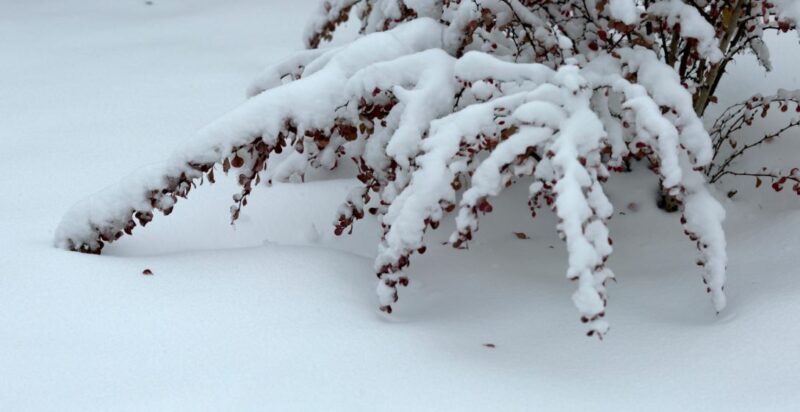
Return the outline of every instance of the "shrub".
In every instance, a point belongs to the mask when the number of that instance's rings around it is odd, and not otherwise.
[[[682,207],[681,221],[688,237],[696,244],[704,282],[717,311],[725,307],[724,283],[727,257],[723,229],[724,210],[706,188],[706,174],[713,179],[737,173],[728,169],[732,161],[714,162],[722,147],[760,109],[797,102],[797,93],[783,92],[736,106],[726,112],[709,134],[700,121],[728,65],[739,53],[753,52],[767,69],[770,63],[762,35],[768,30],[794,31],[800,8],[793,0],[760,1],[519,0],[323,0],[306,31],[307,49],[264,71],[249,91],[248,101],[202,130],[161,165],[144,170],[72,208],[57,230],[56,245],[90,254],[153,219],[154,209],[169,215],[179,197],[184,199],[199,181],[214,182],[217,170],[235,173],[240,187],[230,211],[235,222],[255,185],[303,178],[310,168],[334,169],[343,161],[354,161],[360,186],[345,199],[335,223],[335,233],[340,236],[367,213],[375,215],[383,231],[375,265],[381,309],[390,314],[413,254],[425,252],[424,234],[453,212],[457,228],[450,238],[452,246],[463,249],[476,233],[480,215],[493,211],[490,199],[517,181],[529,182],[531,214],[548,207],[558,216],[557,230],[569,250],[567,277],[578,284],[573,299],[590,336],[605,334],[606,283],[615,276],[605,264],[612,250],[607,224],[613,209],[602,188],[612,172],[624,171],[631,161],[644,161],[660,178],[663,189]],[[345,21],[359,19],[362,36],[339,47],[321,47]],[[788,175],[766,174],[781,185],[798,176],[794,170]]]

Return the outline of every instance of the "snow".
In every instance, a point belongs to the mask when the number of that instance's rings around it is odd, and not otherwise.
[[[159,216],[146,228],[107,247],[102,257],[67,252],[50,247],[56,225],[69,205],[153,159],[161,158],[202,126],[240,104],[253,77],[302,46],[302,26],[314,2],[283,2],[259,0],[195,1],[113,2],[68,0],[60,2],[5,2],[0,7],[0,51],[12,64],[0,65],[0,133],[7,169],[0,177],[0,341],[0,410],[156,410],[624,410],[797,410],[800,400],[796,387],[800,365],[800,334],[791,326],[800,321],[796,249],[800,216],[796,202],[776,209],[783,198],[760,191],[725,201],[728,256],[727,309],[717,316],[688,256],[694,252],[675,217],[655,210],[650,199],[657,180],[644,170],[612,176],[605,193],[618,209],[609,223],[615,242],[611,263],[618,283],[609,285],[611,329],[602,342],[586,338],[568,298],[573,286],[563,280],[566,250],[553,231],[557,218],[548,212],[529,220],[526,186],[512,187],[493,203],[496,212],[482,216],[481,232],[464,252],[439,245],[456,227],[443,221],[424,255],[415,257],[412,281],[390,317],[377,312],[372,264],[380,230],[367,218],[348,239],[333,238],[331,224],[339,202],[358,182],[335,178],[302,185],[280,184],[255,191],[235,228],[230,226],[227,210],[234,182],[219,175],[217,185],[196,190],[167,218]],[[459,133],[470,125],[450,122],[440,133]],[[748,78],[749,63],[742,63],[739,78]],[[525,232],[531,239],[517,239],[512,232]],[[621,206],[637,201],[635,213]],[[784,72],[772,81],[791,81]],[[774,53],[777,60],[792,53]]]
[[[719,42],[715,36],[715,29],[705,20],[697,9],[693,6],[685,3],[681,0],[662,0],[651,5],[647,10],[650,14],[666,17],[666,21],[671,25],[679,24],[681,37],[693,38],[698,41],[698,51],[711,62],[719,62],[723,57],[723,53],[719,48]]]
[[[628,25],[634,24],[638,23],[642,10],[639,10],[633,0],[610,0],[609,3],[610,11],[610,15],[615,18]]]
[[[287,132],[287,123],[291,122],[300,136],[309,131],[327,129],[335,120],[337,107],[358,101],[359,94],[350,96],[349,92],[357,90],[370,91],[379,84],[377,74],[383,67],[378,63],[400,60],[400,68],[405,70],[429,55],[415,53],[441,46],[441,25],[430,19],[421,18],[400,26],[389,32],[383,32],[360,38],[339,50],[331,57],[324,56],[325,66],[303,78],[256,94],[246,102],[203,128],[192,138],[181,144],[163,163],[149,167],[132,174],[120,184],[110,186],[93,196],[78,203],[68,211],[56,231],[55,244],[64,249],[99,251],[104,245],[136,227],[132,214],[151,213],[153,206],[169,215],[178,197],[184,197],[203,173],[192,165],[212,165],[226,159],[230,153],[250,144],[257,136],[266,145],[265,156],[278,144],[284,144],[282,134]],[[422,102],[430,103],[433,82],[442,79],[442,70],[428,70],[420,76],[420,84],[428,83],[427,94],[404,92],[400,99],[412,114],[423,115],[427,108],[420,106]],[[399,128],[401,150],[390,144],[387,151],[395,157],[414,153],[422,132],[419,124]],[[251,170],[258,157],[241,152],[236,154],[247,157],[245,170]],[[449,96],[436,105],[439,109],[452,107]],[[238,206],[230,209],[234,221],[238,215]],[[451,59],[439,50],[438,56],[449,63]],[[243,192],[234,200],[238,202],[248,194]],[[419,123],[428,125],[423,116]],[[258,87],[247,90],[251,95]],[[434,111],[426,115],[435,115],[440,112]],[[445,69],[444,76],[451,72]]]
[[[779,12],[780,10],[779,17],[782,19],[798,22],[796,21],[800,21],[800,3],[795,0],[777,0],[774,2],[778,7]]]
[[[398,110],[402,110],[397,127],[386,147],[386,153],[403,168],[409,168],[410,162],[417,154],[424,134],[432,120],[445,114],[452,110],[454,90],[453,65],[455,59],[440,49],[432,49],[367,67],[363,69],[349,80],[347,87],[355,90],[349,94],[353,96],[367,95],[375,88],[383,90],[391,89],[398,101]],[[433,32],[422,36],[427,37],[441,37],[440,33]],[[410,90],[402,85],[411,85],[415,87]]]

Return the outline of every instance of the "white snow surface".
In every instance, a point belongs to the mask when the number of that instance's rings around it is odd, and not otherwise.
[[[638,22],[640,18],[641,10],[638,9],[634,0],[610,0],[609,3],[611,15],[615,18],[626,24],[634,24]]]
[[[693,263],[694,247],[681,232],[678,216],[660,213],[652,204],[657,178],[644,170],[612,176],[605,192],[617,209],[610,223],[615,252],[611,260],[618,283],[609,285],[611,329],[603,341],[586,337],[568,298],[574,286],[563,280],[566,249],[554,232],[556,217],[546,212],[531,221],[526,207],[527,189],[521,184],[493,201],[495,212],[481,218],[481,232],[465,252],[435,246],[411,263],[412,281],[390,317],[377,312],[372,264],[380,230],[367,217],[348,238],[333,238],[330,223],[355,180],[335,178],[304,184],[283,184],[255,190],[236,227],[229,226],[228,208],[235,184],[227,179],[192,193],[168,219],[158,215],[148,227],[105,248],[103,257],[66,252],[50,246],[55,228],[66,207],[144,164],[163,157],[202,126],[238,105],[261,70],[302,47],[302,29],[315,1],[260,0],[134,1],[69,0],[57,1],[0,2],[0,140],[7,168],[0,178],[0,411],[360,410],[797,410],[800,406],[800,331],[800,274],[797,255],[800,215],[796,197],[744,189],[733,201],[725,199],[728,252],[727,309],[717,316]],[[790,53],[773,48],[775,70],[767,83],[797,89],[798,79]],[[721,97],[755,92],[751,78],[763,76],[749,60],[734,66],[731,91]],[[428,244],[437,246],[455,229],[447,218]],[[530,239],[518,239],[512,232],[524,232]]]

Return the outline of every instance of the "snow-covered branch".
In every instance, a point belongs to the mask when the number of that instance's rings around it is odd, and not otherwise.
[[[178,199],[185,198],[198,183],[216,181],[215,172],[235,173],[239,189],[230,212],[235,222],[255,187],[275,181],[304,180],[308,168],[335,168],[343,161],[355,161],[358,186],[344,199],[334,223],[334,233],[342,235],[368,213],[376,216],[383,232],[375,263],[381,309],[391,313],[400,286],[408,285],[411,255],[426,251],[425,234],[452,213],[457,224],[449,243],[463,249],[477,233],[479,216],[492,211],[491,199],[519,180],[529,183],[531,212],[548,207],[558,216],[557,230],[569,253],[565,276],[578,284],[573,299],[590,336],[606,334],[607,281],[615,276],[606,263],[613,250],[607,222],[614,210],[602,187],[605,181],[632,161],[646,158],[661,180],[664,191],[684,205],[681,222],[698,249],[705,282],[717,311],[725,307],[724,285],[727,260],[722,222],[726,213],[707,189],[703,172],[714,170],[713,176],[746,174],[713,164],[724,141],[736,149],[733,135],[752,119],[752,112],[798,100],[795,94],[757,100],[730,108],[708,134],[700,118],[710,102],[728,61],[750,48],[768,69],[768,53],[761,39],[765,29],[794,30],[799,16],[796,2],[716,1],[561,0],[555,1],[500,0],[466,1],[444,0],[323,0],[305,30],[308,48],[265,70],[249,89],[247,102],[205,128],[160,164],[141,171],[71,208],[55,233],[58,247],[99,254],[103,246],[153,219],[155,209],[169,215]],[[322,47],[341,25],[354,18],[360,20],[362,36],[339,47]],[[798,180],[795,170],[787,175],[761,171],[782,184]],[[733,153],[734,158],[749,150],[746,146]]]

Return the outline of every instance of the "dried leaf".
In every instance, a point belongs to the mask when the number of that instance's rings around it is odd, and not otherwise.
[[[236,168],[239,168],[243,166],[244,164],[244,159],[237,154],[232,158],[231,165]]]
[[[500,136],[502,141],[507,139],[514,134],[519,130],[517,126],[513,125],[509,127],[502,130]]]

